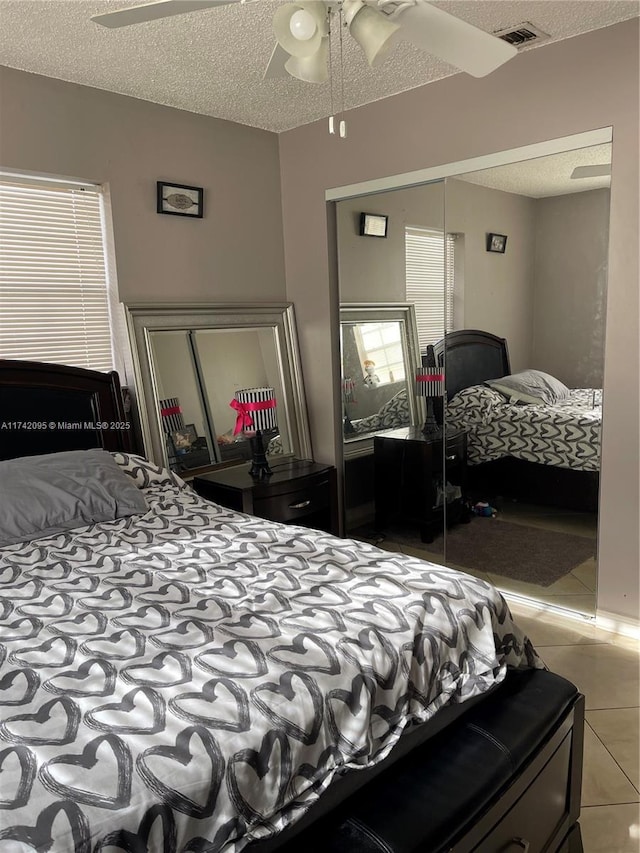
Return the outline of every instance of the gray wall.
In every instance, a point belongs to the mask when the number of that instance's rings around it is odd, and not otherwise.
[[[613,155],[604,387],[605,393],[599,538],[598,609],[637,621],[639,609],[639,470],[638,245],[638,146],[639,106],[638,19],[523,53],[484,79],[459,74],[346,113],[350,133],[345,141],[328,137],[325,120],[280,134],[280,148],[288,297],[296,303],[306,387],[316,458],[330,462],[342,453],[339,427],[339,371],[337,266],[331,256],[333,214],[324,201],[326,189],[403,173],[603,127],[613,126]]]
[[[340,201],[337,205],[337,215],[340,300],[344,302],[406,302],[405,226],[418,226],[462,234],[464,239],[460,246],[464,256],[464,273],[456,283],[460,290],[462,310],[456,311],[455,328],[478,328],[508,339],[513,372],[530,367],[532,354],[533,279],[535,244],[535,200],[454,179],[443,182]],[[388,239],[377,239],[358,236],[359,211],[383,213],[389,216]],[[508,234],[508,252],[504,255],[485,252],[486,231]]]
[[[277,302],[285,299],[285,285],[279,169],[278,139],[275,134],[94,89],[0,67],[0,166],[7,168],[77,178],[110,186],[119,294],[123,302],[166,301]],[[156,180],[199,186],[205,189],[205,217],[201,220],[156,214]]]
[[[610,192],[604,189],[537,200],[534,306],[533,321],[533,366],[556,376],[570,387],[602,387],[604,356],[604,344]]]
[[[413,225],[463,234],[464,273],[460,285],[462,309],[453,328],[483,329],[508,340],[512,372],[534,367],[558,377],[570,387],[601,387],[603,377],[604,337],[610,192],[605,190],[576,193],[555,198],[536,199],[449,178],[446,182],[340,201],[337,205],[337,218],[340,301],[348,302],[405,302],[405,226]],[[359,214],[361,210],[389,215],[388,237],[384,240],[359,236]],[[507,253],[499,254],[486,252],[486,232],[508,234]]]

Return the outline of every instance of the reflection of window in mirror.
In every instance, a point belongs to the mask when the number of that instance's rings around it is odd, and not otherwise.
[[[372,323],[354,326],[354,334],[361,365],[363,366],[363,379],[365,386],[372,387],[404,381],[405,377],[404,360],[400,324],[395,323]]]
[[[415,305],[419,341],[421,350],[441,340],[446,332],[463,326],[462,299],[462,260],[460,256],[463,249],[463,241],[456,235],[439,230],[408,226],[405,230],[406,285],[406,299]]]

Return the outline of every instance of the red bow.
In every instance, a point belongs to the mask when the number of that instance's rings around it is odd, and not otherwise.
[[[243,403],[234,398],[229,405],[238,413],[234,430],[234,435],[253,426],[253,419],[250,413],[252,411],[258,411],[275,408],[275,400],[270,400],[258,402],[253,402]]]

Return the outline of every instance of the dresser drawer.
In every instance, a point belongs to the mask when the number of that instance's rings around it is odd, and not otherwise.
[[[442,472],[443,468],[447,468],[461,464],[466,462],[466,433],[456,433],[446,439],[444,450],[441,443],[435,443],[426,451],[425,447],[422,452],[429,452],[431,456],[431,467],[433,472]]]
[[[570,808],[567,785],[571,756],[571,744],[572,732],[566,736],[546,765],[524,793],[486,838],[474,849],[474,853],[543,853],[547,848],[548,841],[552,838],[563,819],[567,817]]]
[[[314,481],[304,487],[280,494],[254,498],[254,514],[274,521],[289,522],[316,513],[329,507],[330,499],[330,487],[329,478]]]

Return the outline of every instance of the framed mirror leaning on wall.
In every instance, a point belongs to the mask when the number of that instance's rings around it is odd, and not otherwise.
[[[374,436],[382,431],[416,424],[421,416],[413,389],[415,369],[419,362],[419,353],[414,306],[410,304],[344,304],[340,306],[341,372],[344,451],[345,459],[372,453]]]
[[[132,347],[142,434],[146,456],[184,475],[198,469],[218,467],[251,459],[250,443],[235,429],[237,414],[230,404],[237,390],[269,387],[275,392],[277,429],[267,436],[266,453],[283,458],[311,458],[311,444],[292,304],[258,305],[154,305],[136,304],[125,308]]]

